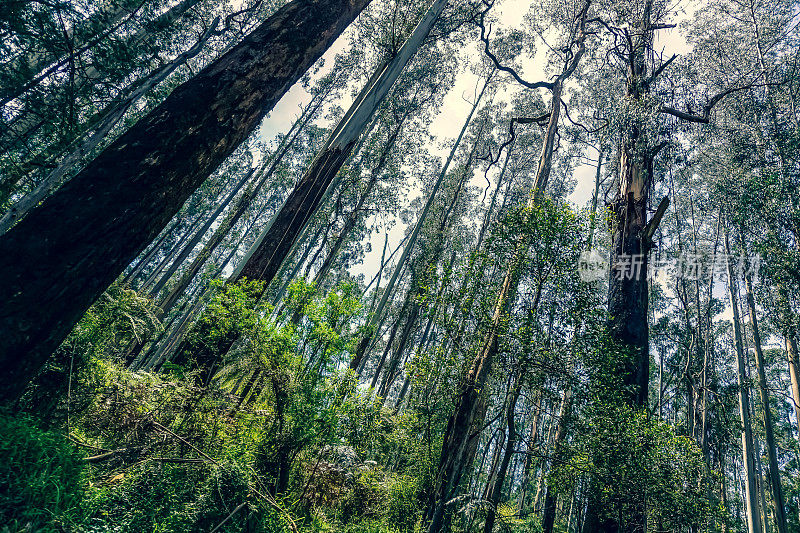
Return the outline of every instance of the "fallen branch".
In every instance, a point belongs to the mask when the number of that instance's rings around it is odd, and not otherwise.
[[[251,487],[251,490],[257,495],[265,500],[271,506],[276,510],[284,515],[288,521],[290,527],[294,533],[299,533],[297,527],[290,514],[286,511],[268,494],[264,494],[256,489]]]
[[[152,424],[157,428],[167,433],[173,437],[179,440],[191,448],[206,459],[219,467],[221,465],[214,459],[201,450],[167,428],[156,422],[152,420]]]
[[[140,450],[144,448],[144,446],[135,446],[137,447],[121,448],[123,449],[111,450],[97,455],[84,458],[83,461],[89,464],[99,463],[125,453]]]
[[[247,502],[243,502],[238,506],[213,529],[212,529],[210,533],[215,533],[221,529],[231,518],[243,508],[247,505]]]

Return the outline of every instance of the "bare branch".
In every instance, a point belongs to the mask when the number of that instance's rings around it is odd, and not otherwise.
[[[521,78],[513,68],[501,64],[499,60],[490,50],[489,36],[491,28],[487,31],[485,20],[486,15],[493,5],[493,3],[488,5],[487,9],[481,12],[478,25],[481,29],[480,39],[484,44],[484,52],[490,58],[494,64],[496,69],[509,74],[519,83],[525,87],[531,89],[545,88],[550,89],[553,87],[553,83],[544,81],[534,82],[529,82]]]
[[[677,57],[677,55],[673,53],[672,57],[665,62],[660,65],[647,80],[646,83],[649,84],[653,82]]]
[[[677,109],[662,105],[659,111],[662,113],[669,114],[686,121],[691,122],[707,124],[710,120],[710,115],[711,111],[716,104],[729,94],[754,87],[756,83],[752,83],[744,85],[732,87],[723,91],[712,97],[709,101],[703,108],[703,113],[699,115],[686,112]]]

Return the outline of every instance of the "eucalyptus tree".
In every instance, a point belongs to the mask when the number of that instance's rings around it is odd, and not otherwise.
[[[259,244],[233,281],[237,281],[245,277],[270,283],[298,237],[325,197],[339,170],[349,156],[352,149],[375,113],[408,63],[420,48],[447,4],[447,0],[434,0],[404,44],[379,65],[346,114],[334,130],[326,145],[300,180],[285,204],[259,238]]]
[[[457,493],[468,455],[468,446],[474,426],[482,426],[486,403],[480,398],[499,347],[499,338],[507,313],[515,298],[519,283],[523,258],[529,242],[521,235],[511,257],[492,312],[491,323],[472,362],[468,366],[463,384],[459,388],[456,405],[449,421],[443,444],[435,486],[436,493],[428,504],[426,519],[430,520],[428,531],[432,533],[440,531],[444,524],[446,503]],[[582,2],[573,12],[574,17],[565,23],[567,36],[564,48],[563,67],[554,77],[553,82],[528,82],[521,78],[514,69],[502,64],[495,54],[491,52],[485,17],[489,8],[482,13],[480,22],[481,36],[485,52],[498,70],[511,74],[515,81],[530,89],[547,88],[551,93],[550,111],[539,120],[546,119],[548,125],[544,138],[533,190],[529,198],[529,208],[534,209],[544,193],[550,174],[561,107],[561,96],[564,83],[577,68],[586,47],[586,22],[590,3]],[[537,123],[537,118],[525,118],[515,117],[510,120],[508,145],[513,142],[515,123]]]
[[[4,334],[1,347],[2,363],[9,373],[0,387],[3,400],[14,400],[98,295],[122,272],[127,264],[159,233],[193,190],[251,133],[263,116],[293,84],[313,64],[366,5],[367,1],[318,2],[311,0],[293,0],[261,24],[242,41],[174,91],[163,102],[104,150],[81,172],[0,238],[2,256],[3,298],[5,302],[0,320]],[[34,303],[49,300],[53,305],[42,307]]]

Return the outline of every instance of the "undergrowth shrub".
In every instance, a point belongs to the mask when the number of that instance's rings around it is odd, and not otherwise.
[[[61,529],[71,522],[70,513],[82,500],[85,486],[84,467],[73,445],[61,435],[36,428],[30,419],[22,417],[12,417],[2,412],[0,416],[0,458],[0,521],[11,530],[47,531]]]

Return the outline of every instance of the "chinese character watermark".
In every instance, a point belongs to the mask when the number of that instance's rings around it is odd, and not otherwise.
[[[712,256],[700,254],[683,254],[679,256],[665,259],[649,258],[642,254],[622,254],[617,256],[613,265],[609,264],[608,256],[595,249],[582,252],[578,262],[578,271],[581,281],[591,282],[609,278],[610,274],[616,280],[639,280],[643,278],[666,282],[676,279],[682,279],[692,281],[709,281],[713,279],[722,282],[727,282],[729,263],[738,279],[747,275],[757,279],[761,260],[759,256],[748,257],[724,254],[716,254]]]

